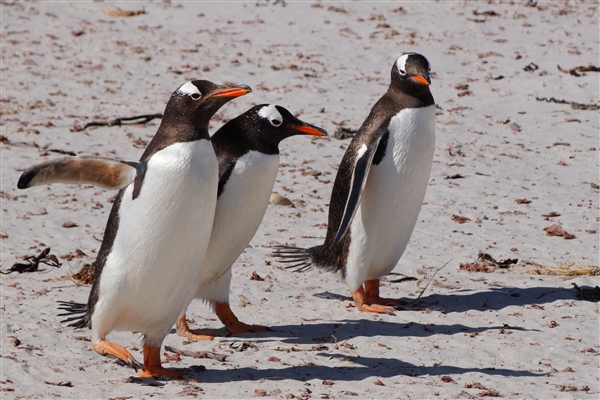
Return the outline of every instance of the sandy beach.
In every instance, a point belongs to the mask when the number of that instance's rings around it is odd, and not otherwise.
[[[3,399],[46,398],[98,399],[159,398],[239,398],[262,397],[293,399],[374,398],[597,398],[600,394],[600,303],[580,298],[600,284],[599,271],[599,7],[596,1],[537,1],[383,2],[268,1],[236,2],[101,2],[1,2],[1,267],[4,271],[49,247],[62,266],[39,264],[39,271],[1,275],[1,323],[0,394]],[[158,119],[141,125],[77,128],[88,122],[162,112],[172,91],[192,79],[250,85],[254,92],[225,105],[211,121],[211,132],[255,104],[278,103],[303,120],[328,130],[329,138],[294,137],[281,142],[281,163],[274,191],[292,201],[292,206],[269,205],[260,230],[234,265],[230,297],[232,309],[243,322],[271,326],[272,332],[229,336],[212,310],[195,300],[187,311],[191,328],[210,329],[222,335],[211,341],[191,342],[171,332],[163,344],[183,355],[162,349],[166,368],[189,368],[187,379],[170,381],[137,378],[135,371],[92,351],[90,330],[74,330],[59,322],[57,301],[85,302],[91,286],[69,278],[96,257],[115,192],[87,185],[49,185],[19,191],[15,185],[24,168],[61,155],[97,155],[136,161],[156,131]],[[409,50],[426,55],[432,66],[432,92],[437,103],[436,150],[428,191],[409,246],[393,272],[417,279],[400,283],[383,281],[382,296],[405,299],[405,309],[389,316],[357,312],[346,285],[333,275],[316,271],[297,273],[285,270],[272,254],[272,245],[315,246],[325,237],[329,200],[338,165],[350,140],[333,137],[338,128],[358,129],[374,102],[387,90],[392,62]],[[129,332],[114,332],[108,337],[142,358],[140,336]],[[215,358],[194,358],[202,352],[215,353]],[[477,261],[480,253],[496,262]]]

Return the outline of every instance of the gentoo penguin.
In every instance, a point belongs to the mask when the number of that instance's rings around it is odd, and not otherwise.
[[[279,163],[279,143],[289,137],[302,134],[325,137],[326,131],[301,121],[284,108],[276,105],[263,104],[255,106],[227,123],[212,136],[211,141],[219,164],[219,184],[216,192],[217,204],[210,241],[203,261],[199,266],[202,277],[195,297],[208,301],[230,333],[243,333],[251,331],[265,331],[265,327],[245,324],[239,321],[229,307],[229,290],[231,279],[231,266],[252,239],[264,216],[275,180]],[[136,171],[133,167],[109,158],[78,156],[57,158],[31,167],[23,175],[31,186],[47,183],[88,183],[107,188],[119,188],[130,182]],[[177,321],[177,330],[180,335],[193,339],[211,339],[215,335],[190,331],[186,321],[185,310]]]
[[[208,81],[197,80],[183,84],[171,96],[166,106],[163,118],[156,134],[145,150],[139,162],[120,163],[104,159],[76,160],[90,168],[80,167],[76,173],[47,163],[43,168],[26,170],[21,177],[17,187],[22,188],[70,177],[73,182],[101,181],[107,187],[123,187],[115,199],[105,231],[104,238],[94,265],[95,280],[87,304],[62,303],[63,309],[75,316],[68,319],[76,327],[91,326],[93,349],[101,355],[113,356],[137,369],[140,365],[125,348],[105,339],[112,330],[134,331],[143,334],[144,352],[143,370],[138,371],[138,376],[177,378],[187,373],[180,371],[168,370],[162,367],[160,357],[161,344],[177,318],[185,309],[193,298],[201,276],[197,264],[203,260],[210,237],[216,204],[215,192],[218,186],[218,165],[208,132],[208,122],[217,110],[233,98],[249,93],[251,89],[246,86],[221,86]],[[97,178],[113,175],[114,179]]]
[[[276,252],[298,272],[316,267],[327,271],[338,272],[348,285],[358,310],[377,313],[393,313],[394,305],[402,304],[402,300],[381,298],[379,294],[379,279],[393,270],[405,249],[417,220],[426,190],[432,165],[435,145],[435,103],[430,91],[429,62],[422,54],[408,53],[399,57],[393,65],[391,72],[391,82],[387,91],[374,105],[344,154],[336,177],[331,195],[326,238],[322,245],[306,249],[294,247],[280,246]]]
[[[255,106],[222,126],[211,138],[219,166],[218,198],[212,232],[208,248],[203,262],[200,268],[202,278],[195,297],[204,300],[209,303],[230,333],[243,333],[251,331],[266,331],[265,327],[241,323],[233,313],[229,305],[229,290],[232,276],[231,266],[247,246],[257,230],[265,214],[276,178],[279,162],[279,142],[289,137],[302,134],[318,136],[327,135],[324,130],[295,118],[290,112],[281,106],[264,104]],[[184,312],[177,321],[177,330],[180,335],[193,339],[210,339],[215,335],[189,331]]]

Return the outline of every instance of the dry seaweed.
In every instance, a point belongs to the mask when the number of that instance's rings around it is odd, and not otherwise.
[[[563,229],[561,225],[559,224],[554,224],[554,225],[547,227],[543,229],[546,233],[547,236],[557,236],[562,237],[565,239],[572,239],[576,237],[574,234],[569,233]]]
[[[576,262],[569,262],[557,266],[545,267],[537,263],[528,261],[527,264],[532,265],[532,267],[524,269],[524,272],[539,275],[557,275],[574,277],[572,276],[600,276],[600,268],[596,266],[592,266]]]
[[[557,99],[554,97],[549,98],[543,97],[536,97],[536,100],[539,101],[551,102],[561,104],[570,104],[572,109],[585,110],[596,110],[600,109],[600,106],[596,104],[589,104],[579,103],[562,99]]]
[[[93,264],[87,263],[77,272],[71,276],[75,280],[85,284],[93,284],[94,280],[94,271]]]
[[[600,72],[600,68],[593,65],[585,66],[579,66],[566,70],[560,67],[560,65],[557,65],[558,70],[565,73],[578,77],[587,75],[583,72]]]
[[[13,272],[24,273],[34,272],[39,271],[44,271],[39,269],[39,264],[41,263],[55,267],[59,268],[63,264],[58,261],[56,256],[50,254],[50,246],[40,252],[39,256],[28,256],[24,258],[25,263],[14,263],[10,269],[6,271],[0,271],[1,274],[9,274]]]
[[[498,268],[508,268],[512,265],[517,263],[519,259],[508,259],[497,261],[490,255],[486,253],[480,251],[476,262],[468,263],[463,263],[459,264],[459,269],[471,272],[480,272],[489,273],[494,272]]]
[[[580,288],[577,284],[573,283],[572,284],[577,292],[577,297],[581,299],[581,300],[592,301],[600,301],[600,287],[598,286],[593,287],[595,288]]]
[[[105,121],[93,121],[89,122],[82,126],[76,124],[72,129],[72,131],[79,132],[84,130],[89,127],[98,126],[117,126],[135,124],[144,124],[154,119],[160,119],[164,116],[159,113],[155,114],[148,114],[130,117],[123,117]]]
[[[460,174],[455,174],[453,175],[445,175],[447,176],[443,178],[444,180],[455,179],[461,179],[466,177]]]

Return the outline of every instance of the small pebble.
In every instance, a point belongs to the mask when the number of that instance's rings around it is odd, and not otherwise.
[[[292,204],[292,202],[288,199],[287,198],[275,193],[273,193],[270,198],[270,202],[275,205],[282,206],[288,206]]]

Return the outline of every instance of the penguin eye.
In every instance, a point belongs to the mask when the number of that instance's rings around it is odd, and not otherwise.
[[[278,127],[282,124],[282,121],[277,119],[273,119],[270,121],[273,126]]]
[[[406,71],[402,70],[403,69],[398,69],[398,72],[401,73],[399,74],[403,76],[406,75]]]
[[[203,96],[199,93],[193,93],[190,95],[193,100],[198,100]]]

